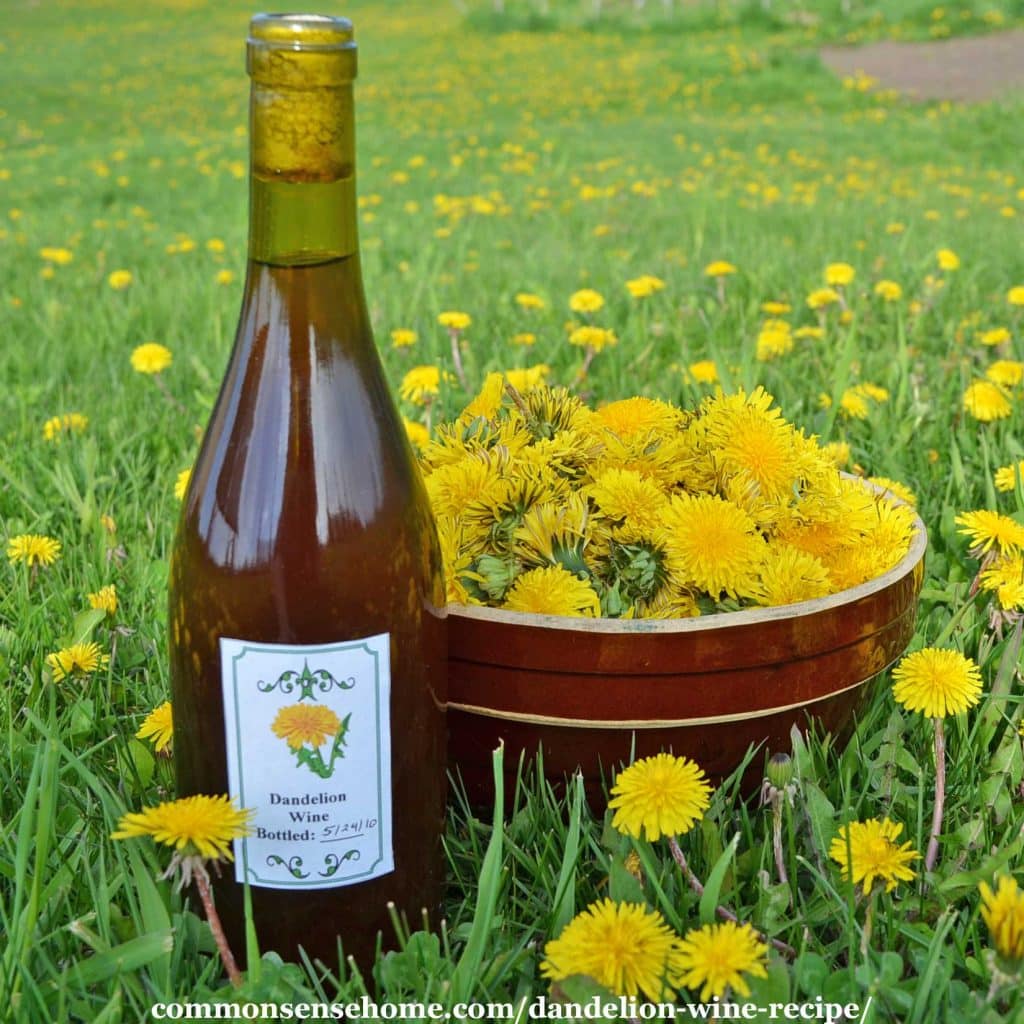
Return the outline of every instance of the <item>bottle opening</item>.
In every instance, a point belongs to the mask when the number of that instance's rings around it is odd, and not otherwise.
[[[251,18],[248,44],[252,46],[303,51],[326,51],[351,49],[355,48],[353,25],[347,18],[315,14],[260,13]]]

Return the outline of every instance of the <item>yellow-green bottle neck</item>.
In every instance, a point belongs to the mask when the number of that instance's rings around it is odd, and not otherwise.
[[[283,266],[318,264],[355,255],[358,249],[356,210],[353,89],[351,81],[327,87],[299,88],[252,82],[249,135],[251,140],[249,259],[262,263]]]

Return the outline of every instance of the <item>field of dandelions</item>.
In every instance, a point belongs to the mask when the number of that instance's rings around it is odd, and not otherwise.
[[[359,41],[359,211],[366,284],[378,342],[415,442],[461,411],[494,371],[526,390],[533,381],[569,387],[593,406],[639,395],[692,409],[716,390],[765,388],[791,423],[822,441],[846,471],[902,483],[931,534],[919,618],[908,658],[883,677],[847,748],[810,732],[772,765],[761,801],[740,799],[735,778],[713,789],[693,764],[666,756],[622,771],[605,816],[588,811],[573,783],[559,796],[528,772],[514,800],[481,821],[452,790],[446,921],[398,923],[398,948],[361,977],[342,964],[284,964],[261,935],[264,956],[235,988],[226,977],[195,888],[162,878],[173,851],[134,831],[127,816],[175,799],[167,730],[166,571],[179,497],[227,359],[245,266],[247,85],[242,46],[250,4],[170,0],[160,4],[6,4],[0,59],[0,806],[0,1017],[20,1021],[138,1021],[156,1001],[460,1001],[585,1000],[601,992],[690,1003],[870,1002],[868,1021],[1024,1021],[1024,817],[1021,656],[1024,603],[1024,383],[1024,105],[1018,96],[975,106],[907,102],[864,75],[836,79],[815,56],[819,43],[984,33],[1021,24],[1020,2],[764,3],[348,3]],[[193,849],[214,854],[228,815]]]

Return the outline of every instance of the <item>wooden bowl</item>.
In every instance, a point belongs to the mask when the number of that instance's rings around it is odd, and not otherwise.
[[[506,783],[513,783],[521,751],[531,760],[541,746],[546,777],[557,784],[581,768],[592,804],[602,803],[602,783],[619,764],[664,750],[691,757],[717,782],[737,769],[751,745],[764,744],[767,752],[790,752],[790,730],[812,719],[842,739],[873,689],[866,685],[901,656],[913,635],[928,535],[919,517],[908,554],[891,571],[867,583],[827,597],[784,606],[678,620],[569,618],[457,605],[449,606],[449,764],[462,778],[473,806],[484,806],[493,799],[491,751],[504,740]],[[759,785],[763,760],[757,756],[745,781],[748,792]]]

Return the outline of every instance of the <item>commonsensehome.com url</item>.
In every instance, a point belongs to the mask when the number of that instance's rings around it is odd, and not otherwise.
[[[822,998],[798,1003],[769,1003],[765,1005],[724,1003],[715,998],[711,1002],[683,1005],[664,1003],[642,1003],[628,996],[606,1001],[597,996],[585,1003],[554,1002],[541,995],[529,1003],[459,1003],[449,1006],[438,1003],[398,1003],[376,1004],[366,997],[357,1002],[329,1003],[158,1003],[150,1008],[151,1019],[157,1021],[336,1021],[509,1021],[515,1024],[528,1021],[630,1021],[671,1020],[823,1022],[827,1024],[868,1024],[871,998],[863,1004],[825,1002]]]

